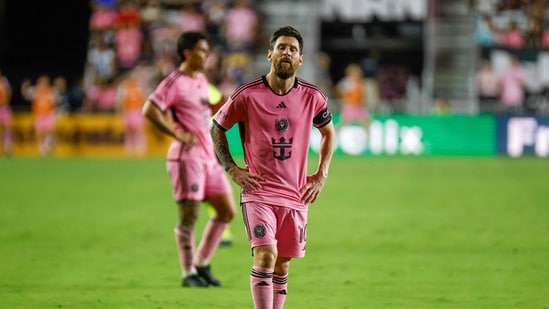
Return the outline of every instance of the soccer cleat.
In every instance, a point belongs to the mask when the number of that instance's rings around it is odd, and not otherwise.
[[[198,274],[193,274],[186,276],[182,281],[182,286],[187,287],[207,287],[209,286],[208,283],[204,282]]]
[[[213,276],[210,269],[210,265],[206,265],[208,266],[196,266],[197,273],[200,278],[201,278],[208,283],[207,284],[214,286],[219,287],[221,286],[221,282]]]
[[[227,247],[232,245],[233,244],[233,240],[232,236],[230,237],[224,238],[220,240],[219,246],[223,247]]]

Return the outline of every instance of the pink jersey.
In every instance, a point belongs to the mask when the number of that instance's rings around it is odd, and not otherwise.
[[[149,97],[162,111],[170,111],[173,117],[174,124],[176,130],[181,130],[193,133],[198,137],[198,144],[189,149],[181,147],[181,143],[176,140],[172,142],[168,151],[167,159],[189,159],[200,160],[204,162],[217,162],[217,158],[214,151],[213,142],[210,134],[209,127],[211,116],[211,111],[209,105],[208,81],[205,75],[200,73],[193,77],[182,73],[176,70],[167,76],[157,87]]]
[[[319,128],[329,123],[333,117],[327,108],[327,97],[315,86],[301,79],[296,79],[295,85],[288,93],[281,95],[274,93],[268,85],[266,78],[262,76],[238,87],[214,117],[215,124],[226,130],[230,129],[235,123],[239,123],[245,156],[245,160],[250,172],[263,176],[262,188],[251,192],[242,192],[242,202],[258,202],[301,210],[307,209],[301,198],[300,189],[306,184],[308,148],[312,126]]]

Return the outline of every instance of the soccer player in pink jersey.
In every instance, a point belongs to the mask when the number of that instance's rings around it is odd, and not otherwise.
[[[211,130],[216,152],[225,169],[236,183],[241,186],[241,201],[243,216],[253,254],[253,265],[250,276],[250,288],[255,308],[283,308],[288,290],[288,272],[291,259],[305,257],[305,252],[308,205],[316,200],[326,180],[335,145],[335,133],[331,114],[327,107],[327,97],[315,86],[295,76],[303,61],[303,40],[299,31],[289,25],[276,30],[271,37],[267,58],[271,65],[270,73],[256,78],[236,88],[227,101],[215,115]],[[237,166],[230,151],[225,132],[238,122],[244,150],[245,167]],[[312,126],[319,130],[321,137],[320,155],[317,170],[311,175],[307,176],[307,165],[309,142]]]
[[[208,95],[208,80],[202,72],[209,53],[209,44],[205,35],[198,32],[187,32],[180,35],[177,42],[177,51],[181,61],[179,67],[160,82],[156,89],[150,94],[143,107],[143,113],[159,130],[173,138],[167,154],[167,169],[173,189],[173,194],[179,209],[179,221],[174,230],[183,276],[182,285],[193,287],[221,286],[219,280],[212,275],[210,268],[210,259],[218,246],[223,232],[234,216],[235,210],[230,183],[215,154],[209,127],[212,115]],[[207,201],[216,210],[217,215],[209,219],[197,249],[195,251],[194,228],[199,211],[199,207],[202,201]]]

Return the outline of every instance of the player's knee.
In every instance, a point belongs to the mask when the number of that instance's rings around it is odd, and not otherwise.
[[[275,268],[275,273],[280,274],[288,274],[289,270],[290,260],[289,258],[280,259],[280,258],[276,261]]]
[[[235,216],[235,212],[234,208],[230,207],[226,207],[224,210],[218,213],[218,220],[222,222],[227,223],[233,220],[234,216]]]
[[[224,223],[228,223],[233,220],[234,216],[236,215],[236,211],[234,207],[233,207],[231,203],[225,203],[224,202],[223,207],[219,207],[216,211],[216,214],[217,220]]]
[[[254,260],[256,265],[263,268],[273,268],[275,265],[277,257],[276,256],[276,252],[272,250],[268,247],[258,247],[254,248]]]

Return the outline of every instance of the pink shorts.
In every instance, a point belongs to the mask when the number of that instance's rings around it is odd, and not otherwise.
[[[35,128],[37,132],[44,132],[49,131],[54,129],[55,125],[55,116],[52,112],[51,114],[36,116],[35,121]]]
[[[355,121],[361,122],[365,120],[368,116],[366,108],[363,106],[352,106],[344,105],[342,108],[341,114],[342,120],[349,123]]]
[[[168,173],[171,181],[174,199],[178,202],[185,200],[195,200],[202,201],[210,197],[228,193],[232,193],[232,188],[228,180],[224,171],[219,163],[215,162],[209,164],[201,161],[191,160],[168,160],[166,164]]]
[[[243,218],[249,240],[252,248],[265,245],[276,245],[279,257],[300,258],[305,256],[306,248],[307,211],[300,211],[285,207],[275,206],[254,202],[242,203],[242,208]]]

